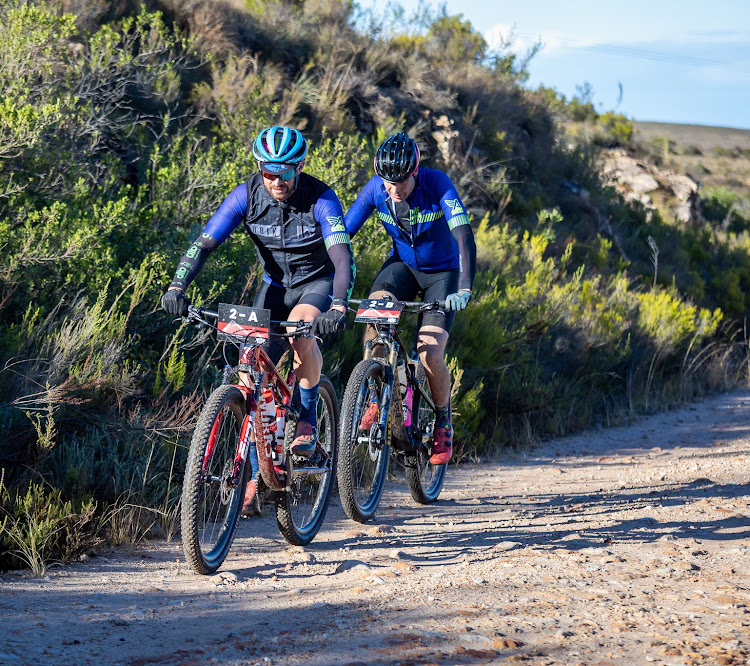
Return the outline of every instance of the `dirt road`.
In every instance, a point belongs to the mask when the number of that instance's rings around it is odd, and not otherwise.
[[[520,663],[533,664],[750,664],[750,391],[721,396],[621,428],[597,431],[545,444],[525,454],[511,455],[496,463],[452,467],[440,502],[427,508],[413,504],[402,478],[389,482],[375,523],[362,526],[347,520],[335,500],[321,534],[309,548],[289,548],[280,537],[272,515],[243,521],[229,559],[215,577],[194,576],[186,567],[179,543],[151,543],[134,554],[116,553],[50,571],[46,580],[10,573],[0,579],[0,664],[443,664]]]

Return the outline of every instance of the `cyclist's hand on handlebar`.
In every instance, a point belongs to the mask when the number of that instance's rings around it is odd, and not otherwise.
[[[462,289],[457,292],[451,294],[446,297],[446,308],[449,310],[459,311],[465,309],[471,299],[472,293],[470,290]]]
[[[332,333],[338,330],[343,330],[346,324],[345,317],[345,313],[333,308],[326,312],[318,315],[312,322],[312,332],[315,336]]]
[[[161,303],[163,309],[169,314],[184,317],[188,314],[188,308],[189,302],[185,293],[179,289],[170,289],[162,296]]]

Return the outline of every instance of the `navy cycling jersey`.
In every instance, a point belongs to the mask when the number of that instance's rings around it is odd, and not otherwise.
[[[276,201],[264,187],[261,174],[254,175],[250,180],[234,189],[225,199],[180,263],[172,285],[185,289],[198,273],[208,255],[243,223],[256,246],[266,282],[285,288],[294,288],[327,277],[334,276],[333,298],[347,300],[353,286],[355,269],[348,235],[343,222],[343,212],[339,199],[329,186],[308,174],[300,173],[295,191],[289,199],[283,202]]]
[[[393,242],[390,256],[396,256],[409,266],[417,270],[427,272],[461,269],[460,288],[471,288],[475,271],[475,248],[469,219],[464,206],[450,178],[443,171],[420,167],[414,189],[407,199],[409,230],[405,229],[396,217],[396,211],[380,177],[374,175],[364,187],[345,216],[346,230],[352,238],[374,211]],[[471,243],[457,242],[466,235],[471,238]]]

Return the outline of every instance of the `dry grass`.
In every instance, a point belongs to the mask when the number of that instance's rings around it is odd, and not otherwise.
[[[743,149],[750,149],[750,130],[697,125],[645,122],[634,121],[635,139],[647,142],[657,138],[666,136],[681,150],[694,146],[704,151],[708,151],[718,147],[728,149],[736,148]]]
[[[663,166],[688,174],[703,187],[724,187],[733,191],[743,198],[750,196],[750,130],[694,125],[634,122],[635,132],[634,139],[644,151],[651,154],[659,160]]]

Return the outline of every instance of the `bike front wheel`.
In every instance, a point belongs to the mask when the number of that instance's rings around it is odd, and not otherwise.
[[[382,396],[385,383],[385,374],[383,365],[375,359],[366,359],[357,364],[349,380],[343,398],[337,477],[342,505],[348,517],[363,524],[372,518],[378,506],[385,482],[388,466],[390,445],[390,419],[387,420],[386,432],[382,433],[380,428]]]
[[[336,461],[338,426],[338,403],[333,385],[327,377],[322,376],[318,389],[317,408],[318,446],[310,458],[295,466],[302,468],[292,472],[294,477],[286,490],[278,492],[276,496],[276,514],[279,530],[289,543],[295,545],[305,545],[311,542],[322,526],[327,510],[332,492],[336,467]],[[294,439],[296,427],[296,419],[287,419],[284,441],[284,449],[288,452]],[[294,470],[295,464],[288,467]]]
[[[406,456],[406,477],[408,486],[413,499],[420,504],[429,504],[434,502],[440,494],[445,476],[447,463],[440,465],[434,465],[429,462],[430,451],[424,440],[431,439],[435,422],[435,411],[430,404],[415,387],[413,394],[413,403],[412,408],[413,420],[410,429],[410,435],[415,446],[414,454]],[[431,395],[423,366],[420,362],[417,367],[416,377],[417,383],[427,395]]]
[[[220,567],[227,555],[236,532],[243,499],[248,466],[237,456],[240,434],[245,415],[245,401],[242,392],[234,386],[225,385],[219,387],[211,394],[200,415],[191,441],[183,484],[181,525],[183,548],[187,561],[197,574],[212,574]]]

